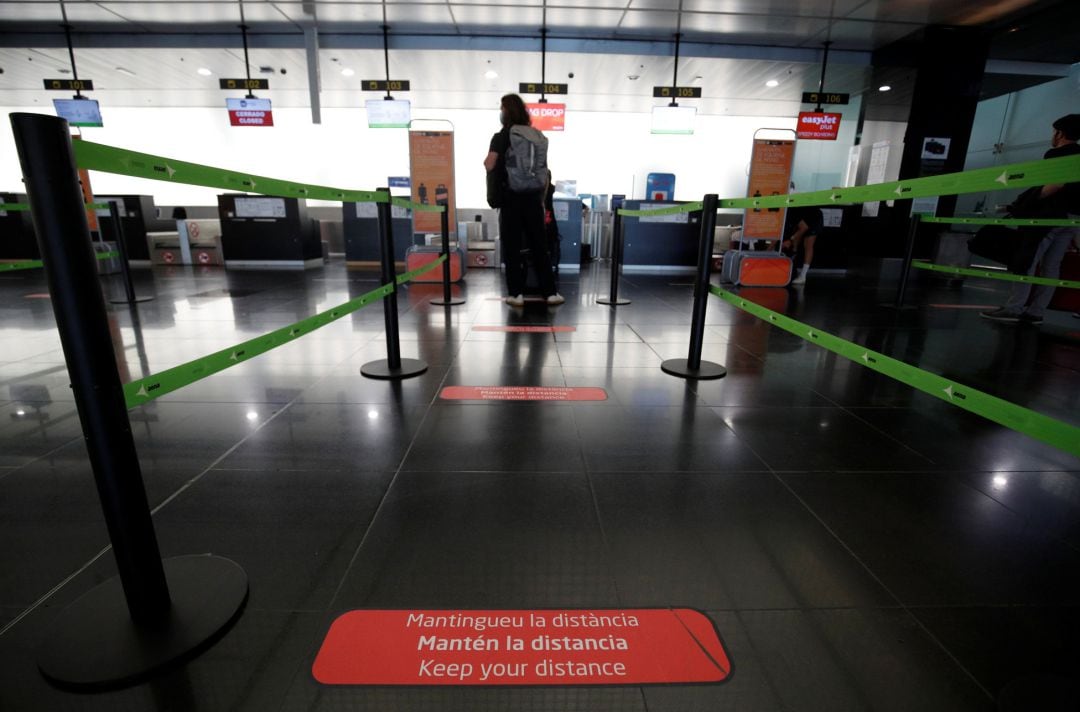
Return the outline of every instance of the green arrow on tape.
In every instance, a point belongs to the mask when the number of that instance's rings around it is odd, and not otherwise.
[[[703,202],[692,202],[681,205],[662,208],[641,210],[639,209],[619,209],[619,215],[633,217],[647,217],[671,215],[701,211],[703,208]]]
[[[923,270],[997,280],[1067,288],[1080,288],[1080,281],[1075,281],[1014,274],[1003,271],[967,268],[939,265],[920,260],[912,260],[912,267]]]
[[[1072,182],[1080,175],[1080,156],[1068,156],[1009,165],[880,184],[785,195],[719,200],[719,208],[774,208],[839,205],[886,200],[905,199],[990,191]]]
[[[30,260],[20,262],[0,263],[0,272],[4,272],[21,270],[39,268],[43,267],[43,260]],[[119,256],[119,251],[109,251],[95,254],[96,260],[103,260]]]
[[[710,292],[736,307],[819,346],[944,401],[1016,431],[1040,440],[1071,454],[1080,456],[1080,428],[1033,411],[908,364],[862,346],[821,331],[766,308],[719,287],[711,286]]]
[[[937,217],[923,214],[920,222],[927,223],[971,225],[996,225],[1022,227],[1059,227],[1080,226],[1080,220],[1072,219],[1038,219],[1004,218],[954,217]]]
[[[391,199],[391,205],[408,209],[417,212],[423,212],[440,213],[445,212],[446,207],[442,205],[432,205],[414,202],[402,198],[395,197]]]
[[[447,257],[445,254],[441,254],[437,259],[430,263],[421,267],[400,275],[396,276],[396,282],[399,286],[423,274],[432,270],[439,265],[446,261]]]
[[[272,196],[304,198],[351,202],[387,202],[388,194],[376,191],[361,191],[298,183],[181,161],[154,155],[135,152],[86,141],[77,141],[73,143],[77,165],[81,168],[162,181]]]

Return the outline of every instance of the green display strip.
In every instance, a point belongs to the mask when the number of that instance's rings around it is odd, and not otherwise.
[[[1080,226],[1080,220],[1068,219],[1030,219],[1008,218],[990,218],[938,217],[922,214],[920,222],[927,223],[973,225],[997,225],[1023,227],[1025,226],[1056,227]]]
[[[761,319],[819,346],[944,401],[1016,431],[1040,440],[1071,454],[1080,456],[1080,428],[1049,417],[950,380],[819,330],[749,301],[716,286],[711,286],[709,291],[725,301]]]
[[[81,168],[162,181],[272,196],[352,202],[387,202],[389,198],[386,192],[352,190],[299,183],[191,163],[164,157],[130,151],[87,141],[74,141],[73,145],[77,164]]]
[[[31,206],[27,203],[14,203],[10,204],[6,203],[0,203],[0,211],[9,211],[14,212],[29,211]],[[85,205],[87,209],[99,210],[106,210],[110,207],[105,203],[86,203]]]
[[[331,309],[295,323],[225,349],[135,381],[125,384],[123,388],[127,407],[133,408],[274,349],[295,340],[389,295],[395,291],[395,285],[387,284]],[[410,279],[436,267],[442,260],[438,260],[408,274]],[[398,283],[403,281],[399,276]]]
[[[939,265],[920,260],[913,260],[912,267],[924,270],[998,280],[1067,288],[1080,288],[1080,281],[1074,281],[1013,274],[1005,271],[973,269]]]
[[[29,260],[29,261],[6,263],[0,263],[0,272],[14,271],[21,270],[39,268],[43,267],[43,261],[39,260]],[[96,259],[102,260],[120,256],[118,251],[111,251],[96,254]]]
[[[693,202],[686,204],[664,208],[645,210],[624,209],[620,208],[618,211],[619,215],[633,217],[646,217],[661,216],[688,213],[703,210],[703,202]]]
[[[1076,181],[1080,173],[1080,156],[1067,156],[1004,166],[880,184],[785,195],[720,200],[718,208],[773,208],[839,205],[874,201],[916,198],[1021,188]]]
[[[403,198],[394,197],[391,200],[392,205],[408,209],[417,212],[443,213],[446,209],[444,205],[434,205],[418,203],[407,200]]]
[[[431,270],[446,261],[447,257],[444,253],[433,262],[411,271],[397,276],[396,279],[397,284],[403,284]]]

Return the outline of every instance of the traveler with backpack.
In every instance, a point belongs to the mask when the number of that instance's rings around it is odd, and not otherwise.
[[[531,125],[531,120],[521,97],[515,94],[508,94],[501,98],[500,113],[501,131],[493,135],[484,165],[487,171],[488,202],[491,208],[499,208],[499,226],[508,292],[506,303],[516,307],[523,306],[527,264],[530,260],[536,274],[541,292],[549,305],[561,304],[566,300],[556,292],[547,242],[544,218],[544,196],[548,181],[547,158],[547,139]],[[532,259],[526,261],[526,252]]]

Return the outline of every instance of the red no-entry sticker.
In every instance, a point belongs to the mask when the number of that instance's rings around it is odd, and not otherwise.
[[[312,669],[315,679],[327,685],[625,685],[723,682],[731,673],[731,664],[712,621],[699,611],[684,609],[562,610],[358,610],[345,613],[333,622]]]
[[[440,397],[446,400],[502,400],[525,401],[602,401],[607,399],[606,390],[596,387],[547,387],[525,386],[449,386],[442,389]]]

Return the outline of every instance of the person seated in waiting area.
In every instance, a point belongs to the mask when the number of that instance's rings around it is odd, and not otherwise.
[[[795,258],[795,266],[799,269],[796,275],[792,280],[792,284],[804,284],[814,256],[814,246],[818,235],[823,227],[824,219],[821,209],[816,207],[802,207],[800,208],[789,208],[786,215],[784,231],[785,238],[782,243],[783,250]]]

